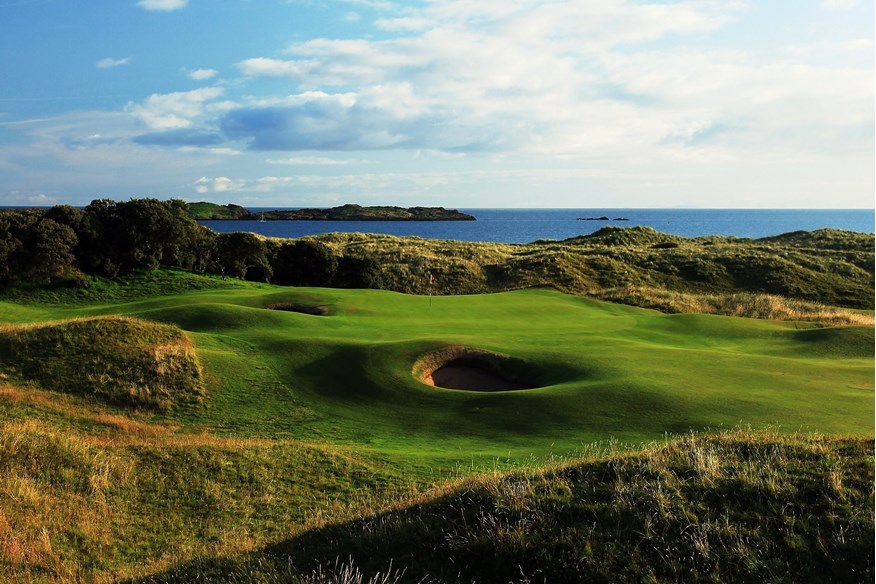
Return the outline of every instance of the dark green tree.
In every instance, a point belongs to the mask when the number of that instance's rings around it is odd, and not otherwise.
[[[47,284],[56,279],[62,278],[76,273],[75,262],[75,249],[79,240],[72,228],[48,218],[42,217],[30,228],[27,249],[27,263],[22,275],[34,284]]]
[[[338,259],[327,246],[315,241],[305,240],[297,240],[281,244],[274,255],[273,260],[275,283],[283,285],[304,286],[329,286],[334,278],[338,264]]]
[[[79,261],[86,270],[109,276],[133,270],[148,269],[163,265],[192,269],[197,264],[206,265],[204,240],[209,238],[207,230],[188,217],[185,203],[178,200],[164,201],[152,198],[145,198],[119,202],[103,199],[95,200],[85,208],[80,235]]]
[[[74,252],[77,242],[77,238],[73,230],[68,226],[47,218],[43,210],[26,210],[17,212],[8,212],[0,214],[0,281],[9,284],[47,284],[56,279],[77,273]]]
[[[78,258],[80,265],[86,272],[113,277],[117,275],[122,267],[122,256],[125,236],[122,230],[116,202],[109,199],[98,199],[92,201],[84,210],[85,217],[79,236],[80,241]]]
[[[267,247],[264,241],[252,233],[234,232],[236,233],[224,233],[216,235],[216,253],[214,259],[214,263],[218,271],[225,275],[245,279],[250,272],[259,279],[271,279],[272,269],[267,256]]]
[[[16,226],[18,214],[11,212],[0,212],[0,284],[7,284],[12,282],[18,270],[17,260],[18,255],[22,248],[22,244],[20,240],[17,236]]]
[[[344,256],[339,260],[337,272],[333,284],[338,287],[347,288],[359,288],[382,289],[386,287],[386,283],[381,264],[371,256],[360,257]]]

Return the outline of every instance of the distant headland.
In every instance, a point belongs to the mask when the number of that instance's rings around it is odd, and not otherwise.
[[[476,217],[456,210],[449,210],[442,207],[415,207],[405,208],[394,206],[364,206],[349,204],[331,208],[310,208],[290,210],[252,211],[234,204],[223,205],[207,202],[187,203],[188,215],[197,220],[228,220],[271,221],[275,220],[296,221],[475,221]]]

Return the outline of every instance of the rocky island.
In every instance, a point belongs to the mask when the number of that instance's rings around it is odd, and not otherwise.
[[[222,205],[205,202],[187,203],[188,214],[195,220],[247,220],[251,221],[288,220],[335,221],[475,221],[476,217],[456,210],[449,210],[442,207],[414,207],[406,208],[395,206],[364,206],[349,204],[331,208],[309,208],[288,210],[252,211],[237,205]]]

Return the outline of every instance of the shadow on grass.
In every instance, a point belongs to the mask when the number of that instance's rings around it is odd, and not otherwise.
[[[637,451],[605,454],[564,467],[532,473],[521,472],[467,480],[434,492],[430,498],[359,518],[319,527],[252,553],[228,558],[199,559],[130,583],[242,581],[277,582],[746,582],[864,582],[873,581],[873,440],[744,435],[739,432],[704,438],[691,435]],[[355,566],[360,579],[341,579],[336,572],[339,566]]]

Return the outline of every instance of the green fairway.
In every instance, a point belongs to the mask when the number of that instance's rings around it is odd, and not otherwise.
[[[701,315],[670,315],[590,300],[541,289],[486,295],[442,297],[429,298],[382,291],[287,288],[263,286],[189,293],[117,304],[58,307],[4,304],[3,318],[19,322],[119,314],[176,325],[190,333],[203,366],[207,391],[200,404],[155,414],[196,429],[242,436],[299,439],[353,445],[423,464],[492,459],[514,460],[573,452],[587,443],[615,438],[623,442],[639,442],[677,433],[743,425],[783,430],[865,435],[873,432],[873,329],[863,327],[821,328],[809,323],[779,322]],[[419,356],[455,344],[512,356],[517,373],[536,389],[501,392],[450,390],[427,386],[411,373]],[[326,316],[266,308],[276,306],[326,307]]]

